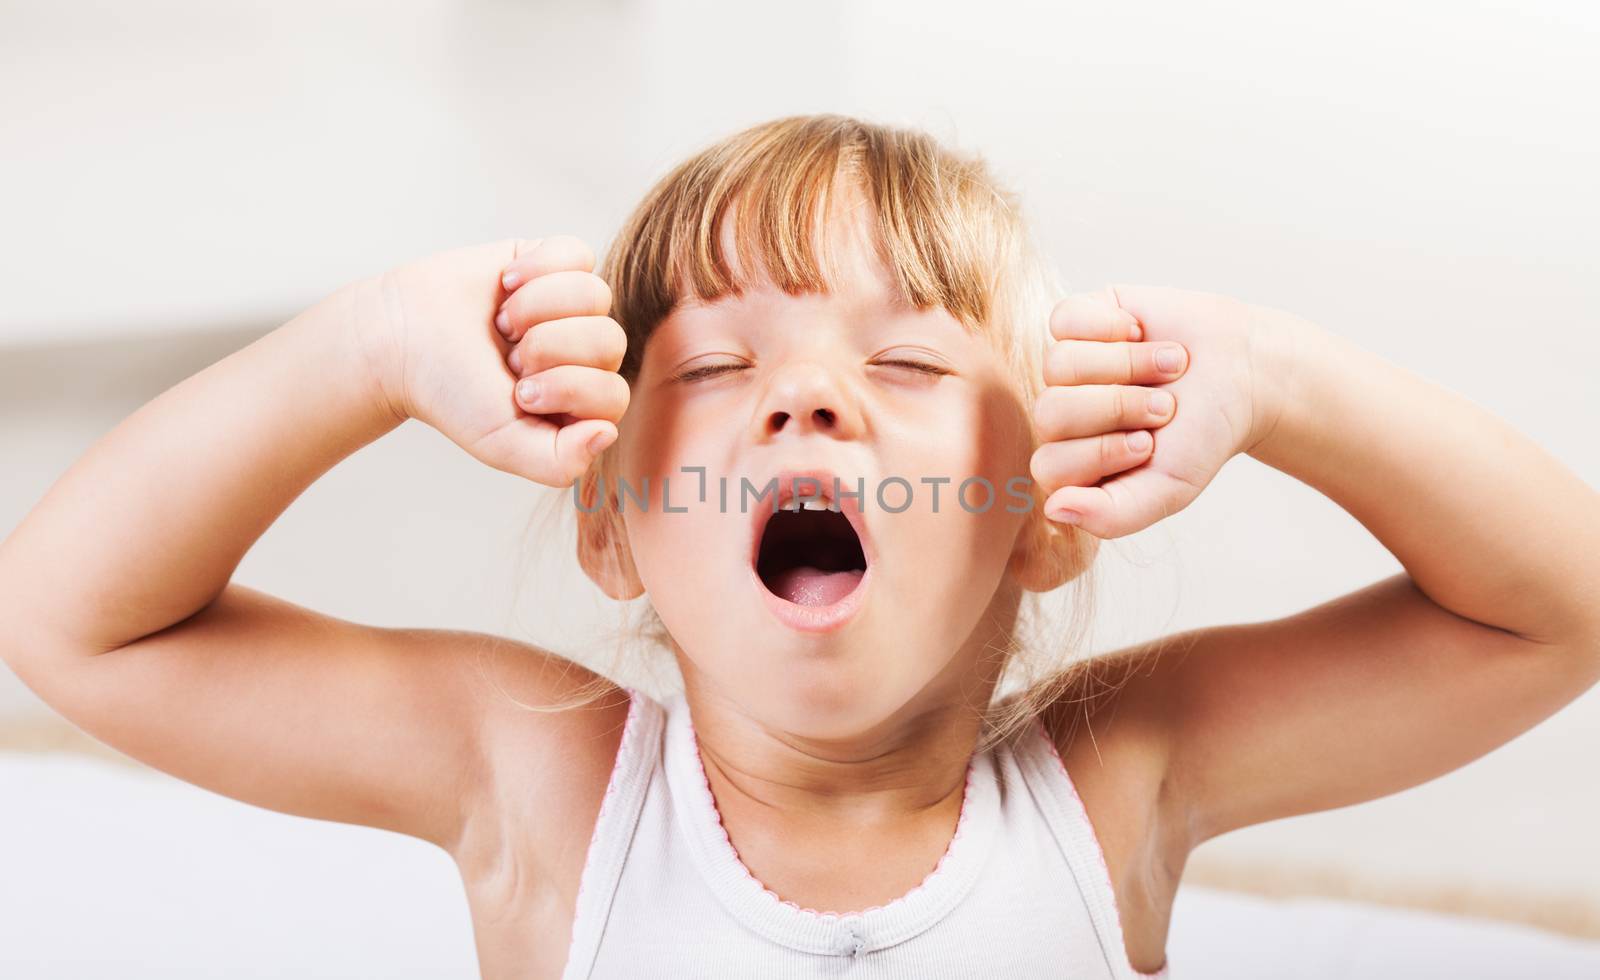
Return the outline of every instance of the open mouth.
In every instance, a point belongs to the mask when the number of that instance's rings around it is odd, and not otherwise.
[[[765,521],[755,566],[758,577],[773,595],[800,606],[832,606],[857,590],[868,565],[860,538],[850,520],[826,501],[790,499]]]

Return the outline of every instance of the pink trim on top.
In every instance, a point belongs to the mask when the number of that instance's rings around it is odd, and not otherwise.
[[[636,719],[640,712],[640,694],[631,688],[623,687],[629,697],[629,704],[617,752],[586,851],[574,904],[574,913],[568,953],[570,959],[572,945],[578,936],[578,918],[583,912],[582,900],[585,884],[590,876],[591,870],[604,822],[617,791],[619,780],[625,761],[629,759],[631,739],[637,729]]]
[[[706,774],[693,724],[689,721],[688,726],[696,764],[699,768],[705,799],[716,818],[718,827],[729,851],[744,874],[774,901],[811,916],[826,919],[836,919],[848,916],[858,916],[896,907],[930,886],[940,875],[968,824],[972,783],[975,769],[974,760],[969,760],[963,790],[963,797],[956,827],[951,840],[936,865],[919,884],[888,903],[857,911],[841,912],[815,910],[783,898],[755,876],[741,858],[727,831]]]
[[[1039,733],[1054,758],[1089,831],[1094,843],[1107,893],[1112,897],[1111,908],[1117,933],[1116,937],[1125,967],[1137,976],[1158,980],[1169,977],[1170,955],[1156,972],[1145,972],[1133,966],[1126,950],[1126,943],[1115,891],[1101,842],[1062,757],[1042,719],[1037,719],[1036,724]]]

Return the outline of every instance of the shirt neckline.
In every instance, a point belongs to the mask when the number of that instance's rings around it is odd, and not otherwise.
[[[685,697],[680,691],[668,699],[664,752],[667,777],[675,812],[697,869],[724,908],[745,927],[775,943],[806,953],[853,956],[892,946],[925,931],[954,909],[975,883],[991,851],[999,819],[999,800],[992,753],[975,753],[969,763],[960,814],[953,837],[936,867],[917,886],[886,904],[859,911],[841,913],[808,909],[781,898],[757,879],[739,857],[721,821],[705,772]]]

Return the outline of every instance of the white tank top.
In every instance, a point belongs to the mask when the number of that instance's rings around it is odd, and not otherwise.
[[[818,912],[781,899],[750,874],[730,842],[706,779],[686,701],[680,692],[659,703],[633,689],[623,736],[582,872],[564,980],[627,978],[892,978],[1053,977],[1100,980],[1168,977],[1168,968],[1146,975],[1130,965],[1103,853],[1067,771],[1040,723],[1011,742],[971,758],[957,828],[945,854],[919,886],[885,905],[848,913]]]

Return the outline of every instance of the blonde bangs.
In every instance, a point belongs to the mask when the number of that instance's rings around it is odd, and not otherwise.
[[[970,330],[987,332],[1001,323],[1008,328],[1028,312],[1018,308],[1025,279],[1036,277],[1042,265],[1027,274],[1031,252],[1012,196],[994,185],[981,161],[953,153],[922,132],[875,125],[835,114],[782,118],[733,135],[685,161],[658,182],[621,229],[599,273],[613,291],[613,314],[631,340],[621,374],[630,381],[636,380],[645,340],[688,294],[703,303],[742,292],[763,280],[790,294],[829,292],[836,270],[825,226],[839,190],[858,191],[871,207],[873,243],[903,302],[919,309],[942,307]],[[1002,329],[1013,365],[1026,379],[1036,361],[1024,348],[1043,345],[1045,308],[1034,331]],[[723,225],[732,212],[736,267],[724,253]]]

